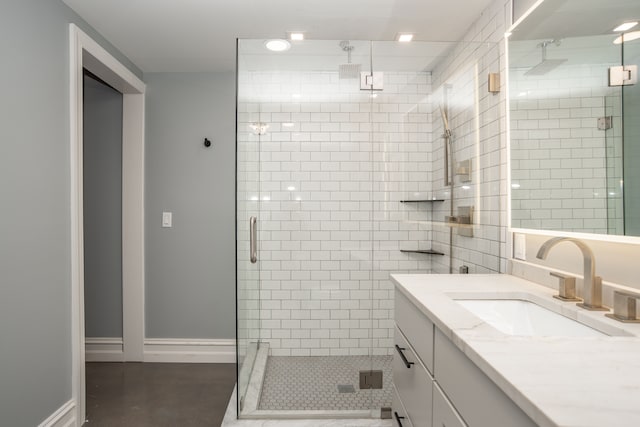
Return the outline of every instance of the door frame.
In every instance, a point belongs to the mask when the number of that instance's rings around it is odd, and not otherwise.
[[[122,263],[123,335],[123,355],[125,361],[143,361],[144,337],[144,147],[145,85],[143,81],[74,24],[69,24],[70,92],[70,212],[71,234],[71,299],[72,355],[72,397],[76,404],[76,419],[80,426],[85,419],[86,402],[85,377],[84,275],[83,190],[83,68],[87,69],[123,94],[122,168]]]

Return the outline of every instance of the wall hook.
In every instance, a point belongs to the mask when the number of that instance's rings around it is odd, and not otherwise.
[[[208,148],[209,147],[211,146],[211,141],[207,138],[205,138],[204,141],[204,146]]]

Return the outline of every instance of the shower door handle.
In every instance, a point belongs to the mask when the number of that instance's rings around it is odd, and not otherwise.
[[[257,230],[256,231],[257,226],[256,221],[257,223],[257,218],[252,216],[249,221],[250,221],[250,260],[252,264],[257,262]]]

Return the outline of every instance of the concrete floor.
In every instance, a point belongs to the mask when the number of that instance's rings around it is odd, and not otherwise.
[[[123,363],[86,363],[87,421],[85,427],[177,427],[189,427],[220,426],[236,381],[236,370],[233,364]]]

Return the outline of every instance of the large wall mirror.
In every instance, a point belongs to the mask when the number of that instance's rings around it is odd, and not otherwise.
[[[640,236],[640,84],[637,80],[637,69],[640,64],[640,24],[632,25],[640,20],[640,0],[545,0],[515,27],[508,38],[511,181],[511,226],[515,228],[618,235]]]

